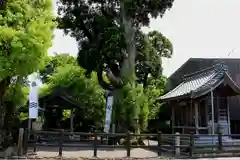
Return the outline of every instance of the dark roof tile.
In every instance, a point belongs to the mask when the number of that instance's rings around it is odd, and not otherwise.
[[[212,67],[196,72],[189,74],[184,76],[183,82],[181,83],[171,91],[164,95],[160,97],[161,100],[180,99],[184,97],[192,98],[196,98],[203,95],[204,94],[208,93],[211,88],[216,86],[220,82],[224,79],[224,75],[227,74],[227,66],[222,63],[218,63],[220,64],[217,64]],[[231,78],[230,81],[232,81]],[[231,83],[234,84],[234,83],[235,82]]]

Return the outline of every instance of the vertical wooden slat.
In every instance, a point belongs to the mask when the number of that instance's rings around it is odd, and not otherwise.
[[[25,129],[24,134],[24,155],[27,155],[28,149],[28,141],[29,129],[27,129],[29,128]]]
[[[194,135],[192,132],[190,136],[189,150],[189,158],[192,158],[193,157],[194,143]]]
[[[215,134],[215,128],[214,115],[215,110],[214,109],[214,99],[213,95],[214,97],[213,93],[213,89],[211,89],[211,109],[212,113],[211,111],[212,119],[211,118],[212,122],[212,134]]]
[[[62,128],[60,131],[59,145],[59,156],[62,156],[63,146],[64,130]]]
[[[222,150],[223,146],[222,141],[222,133],[220,131],[218,134],[218,149],[221,150]]]
[[[94,157],[97,157],[97,135],[95,130],[94,135]]]
[[[131,147],[131,136],[130,132],[127,132],[127,157],[130,157]]]
[[[229,107],[230,109],[229,104],[229,98],[227,98],[227,112],[228,126],[228,134],[231,134],[231,129],[230,116],[230,111]]]
[[[162,147],[161,149],[162,141],[162,133],[160,132],[158,132],[158,156],[162,156]]]
[[[206,124],[208,128],[209,126],[209,107],[208,109],[209,106],[207,102],[207,101],[206,99],[204,104],[205,106],[205,112],[206,118],[205,116],[206,120]],[[207,130],[208,134],[210,133],[209,129]]]
[[[24,129],[22,128],[19,129],[18,143],[18,154],[16,155],[21,156],[22,154],[23,140],[24,133]]]
[[[33,133],[34,143],[34,147],[33,151],[35,154],[37,147],[37,133],[35,133],[37,132]]]
[[[175,107],[174,106],[170,107],[172,108],[172,117],[171,115],[172,122],[172,134],[174,134],[175,129],[174,131],[175,121]]]
[[[198,131],[199,125],[199,117],[198,104],[196,101],[194,104],[194,108],[195,114],[194,112],[195,118],[195,124],[196,130],[196,134],[199,134],[199,129]]]

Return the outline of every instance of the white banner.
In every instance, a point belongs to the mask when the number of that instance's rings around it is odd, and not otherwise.
[[[33,81],[32,83],[31,81],[29,96],[29,119],[37,119],[38,115],[38,89],[37,85],[35,81]]]
[[[113,101],[113,96],[108,96],[107,100],[106,113],[105,123],[104,130],[105,133],[108,133],[110,128],[111,120],[112,109]]]

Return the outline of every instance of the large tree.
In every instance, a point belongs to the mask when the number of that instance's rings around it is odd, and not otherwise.
[[[67,0],[60,0],[61,4],[59,7],[59,15],[61,15],[59,19],[60,24],[59,27],[63,29],[77,40],[79,45],[79,52],[78,59],[81,66],[87,69],[88,73],[94,71],[98,72],[100,83],[104,88],[109,88],[106,83],[103,82],[101,77],[105,71],[111,72],[108,74],[113,83],[113,85],[119,82],[128,83],[132,83],[136,81],[135,72],[135,61],[137,60],[142,61],[137,64],[143,63],[141,62],[147,57],[149,52],[149,47],[155,47],[150,49],[162,57],[168,53],[171,55],[172,49],[171,43],[162,35],[156,31],[146,36],[140,30],[141,26],[145,25],[149,25],[150,15],[153,17],[162,16],[166,10],[172,6],[173,0],[164,0],[136,1],[132,0],[128,1],[110,0],[112,1],[104,0],[101,1],[97,0],[87,0],[89,1],[81,0],[77,1]],[[155,42],[147,40],[153,38]],[[160,59],[154,58],[157,62]],[[113,75],[118,78],[113,78]],[[142,58],[141,55],[145,55]],[[149,45],[146,49],[147,44]],[[136,46],[137,48],[137,54],[136,51]]]
[[[6,112],[6,100],[5,96],[10,86],[16,83],[23,83],[23,79],[30,74],[38,70],[42,66],[47,55],[47,51],[52,44],[53,30],[55,25],[53,19],[54,17],[52,5],[52,1],[50,0],[41,1],[37,0],[8,0],[3,2],[0,12],[0,70],[0,111],[1,109],[0,118],[0,128],[1,132],[0,139],[2,134],[4,134],[4,119]],[[0,143],[1,146],[1,140]]]
[[[148,26],[150,21],[151,16],[155,18],[164,14],[167,9],[171,8],[173,0],[151,0],[147,1],[123,0],[80,0],[76,1],[72,0],[60,0],[59,11],[59,27],[63,29],[78,41],[79,46],[78,63],[87,70],[87,75],[93,71],[97,72],[99,83],[105,89],[110,90],[114,90],[115,98],[115,104],[120,103],[124,95],[121,89],[124,86],[129,86],[133,89],[136,85],[136,80],[141,81],[146,87],[149,74],[156,77],[160,77],[162,69],[161,64],[161,58],[164,56],[169,57],[172,53],[172,46],[169,40],[160,33],[155,31],[145,35],[141,30],[141,26]],[[103,75],[107,74],[109,82],[104,81]]]

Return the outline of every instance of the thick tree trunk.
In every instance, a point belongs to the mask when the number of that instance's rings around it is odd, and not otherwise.
[[[136,54],[135,35],[135,29],[133,25],[133,20],[131,17],[127,16],[127,11],[125,5],[124,0],[122,0],[120,3],[121,16],[122,22],[122,26],[124,30],[124,34],[126,43],[126,55],[127,55],[122,65],[122,67],[120,71],[120,75],[122,80],[125,85],[129,85],[134,88],[135,86],[136,77],[135,72],[135,62]],[[115,89],[113,93],[114,97],[114,102],[115,104],[122,100],[124,98],[122,94],[122,90],[120,89]],[[114,105],[112,117],[112,126],[114,126],[121,127],[118,125],[116,125],[117,119],[115,112],[116,112],[117,108],[116,109]],[[120,128],[117,128],[116,131],[120,131]],[[120,106],[123,107],[125,106]],[[134,116],[135,117],[138,115]]]
[[[127,16],[127,11],[123,0],[122,0],[120,4],[121,11],[122,25],[123,29],[124,27],[124,33],[126,44],[126,48],[127,56],[125,59],[120,72],[121,76],[126,84],[131,84],[134,88],[135,86],[136,77],[135,74],[135,63],[136,53],[135,34],[135,29],[133,25],[133,20],[131,17]]]

